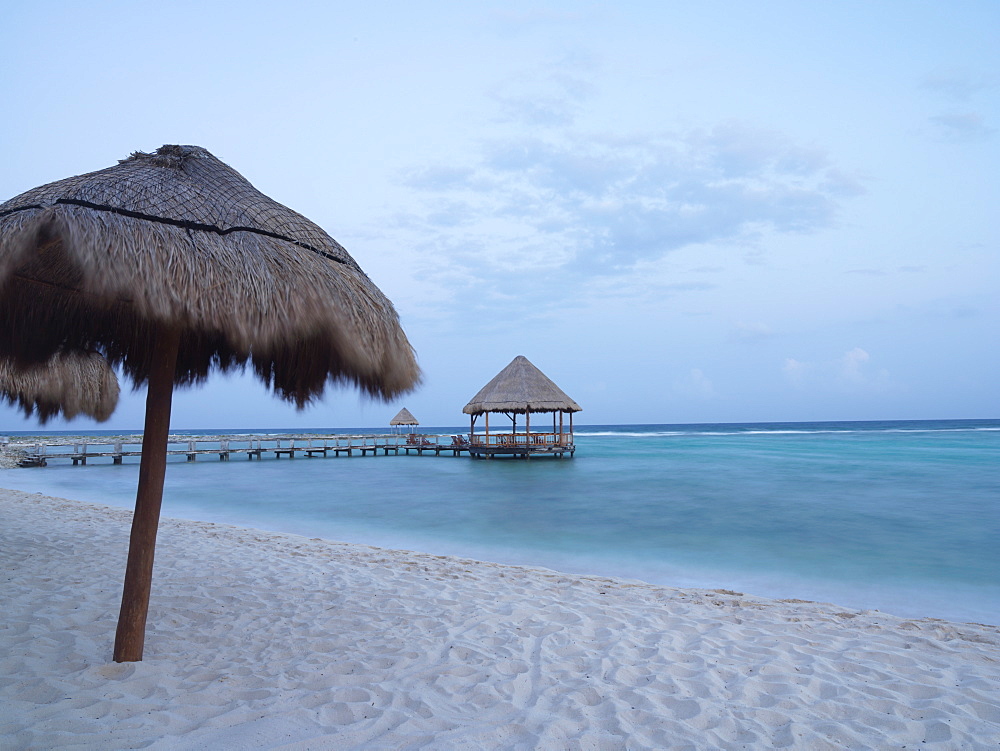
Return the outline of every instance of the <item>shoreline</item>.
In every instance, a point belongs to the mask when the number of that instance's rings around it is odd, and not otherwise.
[[[79,748],[456,748],[577,747],[628,748],[781,746],[808,749],[908,745],[991,749],[1000,743],[1000,628],[847,609],[830,604],[760,598],[726,590],[694,590],[336,542],[204,522],[161,519],[144,662],[124,664],[110,662],[131,515],[129,510],[0,489],[4,618],[0,656],[0,736],[15,749],[75,744]]]
[[[837,604],[857,610],[876,610],[907,618],[933,617],[948,621],[1000,625],[1000,582],[983,583],[982,579],[943,579],[884,574],[874,569],[868,577],[831,574],[812,567],[797,568],[795,560],[776,560],[776,564],[739,566],[735,561],[643,555],[643,551],[587,550],[514,540],[511,544],[469,535],[438,535],[425,519],[404,530],[399,524],[370,523],[351,509],[316,513],[323,487],[316,478],[341,464],[331,459],[297,464],[271,459],[261,462],[200,462],[192,467],[178,457],[167,474],[168,501],[163,512],[178,518],[213,522],[290,534],[305,535],[394,549],[418,550],[491,562],[547,568],[570,574],[593,575],[641,581],[661,586],[700,589],[735,589],[772,599],[792,598]],[[0,486],[128,509],[134,506],[138,460],[112,470],[110,458],[92,468],[69,467],[69,462],[46,469],[26,469],[0,474]],[[241,470],[249,466],[267,487],[283,487],[292,468],[298,468],[296,494],[286,498],[286,493],[258,495]],[[360,479],[351,492],[366,494],[365,476],[402,487],[398,479],[387,479],[398,467],[393,457],[388,464],[372,463],[357,466],[379,469],[378,474],[365,469],[350,476]],[[923,560],[930,554],[916,539],[904,551]],[[436,464],[420,464],[418,475],[439,477]],[[254,499],[244,499],[230,491],[234,486],[254,491]],[[275,513],[287,501],[297,506],[291,513]],[[457,509],[445,496],[447,514]],[[439,501],[442,497],[432,490],[428,495]]]

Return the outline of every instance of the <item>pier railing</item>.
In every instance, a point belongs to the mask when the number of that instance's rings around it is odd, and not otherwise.
[[[471,435],[469,440],[472,445],[478,447],[522,447],[529,448],[536,447],[540,448],[558,446],[568,446],[572,444],[573,436],[569,433],[491,433]]]

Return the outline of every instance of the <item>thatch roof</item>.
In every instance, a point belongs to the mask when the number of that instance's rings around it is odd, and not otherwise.
[[[476,415],[491,412],[523,413],[530,412],[581,412],[581,407],[569,397],[524,356],[518,356],[477,393],[463,409],[464,414]]]
[[[137,152],[113,167],[35,188],[0,205],[0,361],[9,360],[19,369],[46,362],[62,349],[97,350],[147,390],[142,457],[114,655],[116,662],[141,660],[163,486],[172,395],[175,384],[202,380],[214,369],[229,369],[249,363],[261,379],[281,396],[301,406],[319,395],[330,381],[352,383],[370,395],[390,399],[414,387],[420,372],[392,305],[340,245],[315,224],[257,191],[247,180],[201,147],[168,145],[151,154]]]
[[[419,425],[418,421],[407,408],[402,408],[390,422],[390,426],[407,425]]]
[[[182,335],[174,382],[187,383],[204,379],[213,368],[230,369],[248,363],[277,394],[302,406],[320,394],[328,382],[349,382],[371,395],[389,399],[414,387],[420,372],[392,305],[337,242],[313,222],[260,193],[237,172],[198,146],[164,146],[152,154],[136,153],[112,167],[35,188],[0,205],[0,358],[12,358],[20,364],[44,362],[63,347],[100,350],[138,384],[146,380],[157,330],[178,327]]]
[[[37,413],[40,422],[44,424],[47,420],[61,413],[68,420],[82,413],[102,422],[108,419],[116,407],[120,391],[117,377],[105,358],[96,352],[73,352],[61,351],[46,362],[19,368],[10,360],[0,361],[0,398],[19,406],[27,416]]]

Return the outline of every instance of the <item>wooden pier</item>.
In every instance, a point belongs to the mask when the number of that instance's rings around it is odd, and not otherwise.
[[[276,460],[285,457],[292,459],[301,456],[308,458],[339,456],[404,454],[459,456],[471,449],[468,440],[463,436],[397,434],[381,435],[329,435],[285,434],[287,435],[169,436],[167,450],[167,456],[183,456],[191,463],[199,457],[217,457],[221,461],[228,461],[234,456],[245,456],[250,460],[260,460],[272,453]],[[92,459],[111,459],[113,464],[122,464],[126,457],[141,457],[142,435],[114,438],[104,441],[97,437],[60,443],[55,439],[44,442],[10,442],[8,447],[22,452],[21,466],[46,466],[50,460],[71,460],[73,465],[85,465]]]

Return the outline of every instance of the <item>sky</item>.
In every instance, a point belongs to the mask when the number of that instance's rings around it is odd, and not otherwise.
[[[249,374],[215,374],[206,384],[175,393],[171,428],[339,428],[384,426],[404,405],[426,426],[466,426],[462,406],[516,355],[524,355],[583,407],[576,424],[1000,418],[1000,228],[1000,2],[985,1],[651,2],[284,2],[37,2],[7,6],[0,30],[0,62],[6,89],[0,124],[0,202],[41,184],[114,165],[118,159],[168,143],[199,144],[239,171],[262,192],[311,218],[340,242],[395,305],[423,370],[423,383],[412,393],[386,404],[337,387],[302,412],[273,396]],[[122,401],[109,422],[51,420],[46,429],[141,430],[145,394],[124,383]],[[38,423],[3,405],[0,432],[35,429]]]

